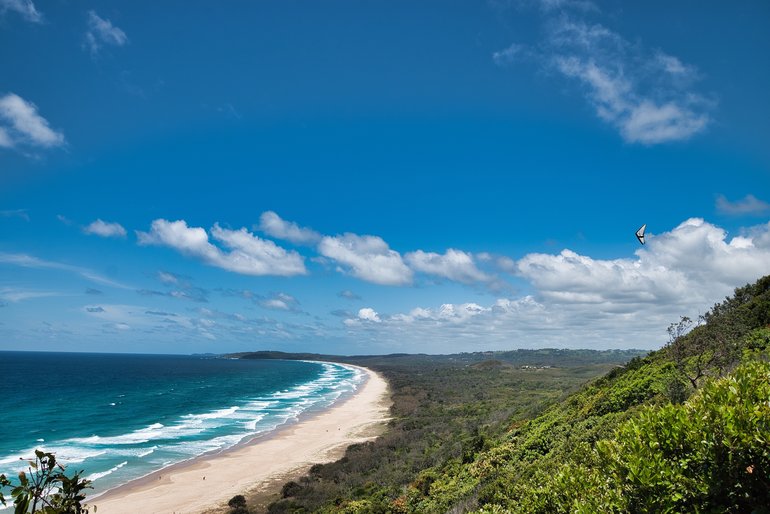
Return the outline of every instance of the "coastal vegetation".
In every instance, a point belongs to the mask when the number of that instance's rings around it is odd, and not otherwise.
[[[320,360],[324,359],[366,366],[383,374],[390,385],[392,402],[391,419],[384,434],[373,441],[350,446],[342,460],[313,466],[308,474],[285,484],[279,494],[272,498],[248,498],[251,512],[310,512],[353,508],[357,505],[370,504],[372,511],[387,512],[402,494],[405,487],[417,480],[423,470],[436,469],[448,462],[471,462],[476,454],[488,447],[510,428],[511,420],[528,420],[587,381],[601,375],[646,352],[635,350],[596,351],[540,349],[503,352],[483,352],[448,355],[397,355],[352,357],[284,354],[277,352],[261,352],[240,356],[244,358],[298,358]]]
[[[459,513],[728,512],[766,513],[770,504],[770,275],[745,286],[696,321],[684,317],[669,327],[669,342],[658,351],[525,350],[437,355],[341,356],[263,352],[236,355],[245,359],[293,358],[336,361],[366,366],[383,374],[390,384],[392,404],[387,430],[373,441],[352,445],[338,462],[313,465],[306,474],[286,483],[273,496],[234,496],[227,506],[227,513]],[[12,485],[0,475],[0,502],[3,489],[10,487],[17,513],[42,512],[49,514],[86,514],[83,492],[90,484],[77,474],[68,479],[52,454],[38,452],[27,473]]]
[[[662,350],[632,357],[624,366],[613,366],[596,380],[600,365],[571,367],[552,362],[560,353],[549,350],[519,353],[448,356],[399,356],[351,358],[346,361],[366,366],[384,373],[393,387],[393,418],[386,433],[373,442],[350,447],[341,461],[313,466],[308,474],[283,486],[281,497],[264,509],[255,504],[252,512],[438,513],[581,512],[768,512],[770,493],[770,276],[736,290],[734,296],[715,306],[696,323],[684,318],[670,327],[670,340]],[[523,363],[540,352],[541,360]],[[589,382],[575,390],[580,380]]]
[[[85,490],[90,488],[91,482],[81,477],[82,472],[75,473],[71,476],[66,475],[64,466],[57,462],[54,454],[36,450],[34,459],[28,461],[28,470],[19,473],[17,481],[13,483],[4,475],[0,475],[0,504],[6,506],[6,499],[2,489],[11,488],[10,496],[13,500],[14,507],[14,514],[38,513],[43,514],[88,514],[88,507],[83,503],[86,497]]]

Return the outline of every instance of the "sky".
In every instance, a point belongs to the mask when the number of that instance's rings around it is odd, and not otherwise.
[[[0,269],[0,350],[192,353],[274,350],[353,354],[438,353],[525,348],[659,348],[667,341],[666,328],[682,316],[698,317],[737,288],[770,272],[770,66],[769,2],[541,0],[439,1],[172,1],[156,2],[0,0]],[[634,233],[646,223],[646,244],[640,245]]]

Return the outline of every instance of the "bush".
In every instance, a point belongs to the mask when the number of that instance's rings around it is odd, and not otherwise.
[[[229,500],[228,505],[231,509],[229,514],[249,514],[249,511],[247,507],[247,503],[245,497],[242,495],[237,495]]]
[[[69,478],[65,473],[65,468],[57,462],[54,454],[36,450],[35,459],[29,461],[28,472],[19,472],[17,485],[11,483],[4,475],[0,475],[0,503],[6,506],[6,500],[1,491],[4,487],[12,487],[11,496],[14,500],[15,513],[68,514],[88,514],[87,506],[83,502],[85,498],[84,490],[91,487],[91,482],[80,478],[81,471]]]

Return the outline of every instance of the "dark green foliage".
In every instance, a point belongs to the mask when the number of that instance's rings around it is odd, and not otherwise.
[[[0,505],[6,506],[6,502],[4,496],[2,492],[3,489],[11,485],[11,482],[7,479],[5,475],[0,475]]]
[[[421,471],[473,463],[479,453],[494,445],[510,427],[511,420],[522,420],[537,414],[549,403],[556,401],[586,381],[635,356],[638,352],[604,352],[553,350],[482,353],[444,356],[390,356],[333,359],[363,365],[383,373],[389,382],[393,401],[391,412],[393,418],[385,434],[374,441],[349,447],[344,458],[334,463],[313,466],[306,476],[283,486],[280,500],[269,506],[270,513],[301,512],[403,512],[408,503],[404,493],[413,481],[427,494],[431,486],[432,476]],[[591,364],[592,356],[599,364]]]
[[[29,461],[28,472],[21,472],[18,477],[18,483],[12,484],[4,475],[0,475],[0,489],[7,487],[12,487],[11,496],[14,500],[15,514],[39,513],[44,514],[88,514],[88,510],[84,503],[85,497],[84,490],[90,488],[90,481],[80,478],[81,471],[69,478],[65,473],[64,467],[57,463],[54,454],[35,450],[35,460]],[[0,500],[5,506],[5,499],[0,492]]]
[[[559,369],[559,351],[490,352],[452,356],[398,356],[361,358],[357,363],[383,371],[393,386],[395,418],[386,434],[370,445],[354,448],[339,462],[315,467],[284,499],[271,506],[271,512],[441,513],[566,512],[768,512],[770,484],[770,393],[768,364],[759,357],[770,350],[770,276],[744,287],[702,317],[694,329],[688,319],[673,326],[669,345],[646,356],[625,354],[626,366],[618,366],[558,403],[553,403],[559,392],[572,388],[579,368]]]
[[[446,466],[422,472],[430,483],[415,481],[406,493],[406,512],[465,512],[480,508],[482,512],[753,512],[765,512],[760,506],[769,505],[770,467],[767,455],[770,436],[770,393],[767,385],[770,375],[767,364],[756,358],[770,349],[770,278],[736,290],[736,296],[714,307],[697,328],[674,325],[672,340],[667,347],[614,370],[528,422],[515,426],[501,442],[479,453],[471,464]]]
[[[612,437],[597,442],[592,449],[586,446],[548,475],[539,473],[536,487],[519,488],[517,497],[510,497],[504,506],[515,512],[659,512],[765,512],[770,503],[770,364],[763,361],[749,361],[724,378],[709,382],[684,405],[647,406],[635,416],[621,424]],[[484,510],[492,512],[491,505]]]
[[[231,514],[250,514],[247,505],[246,498],[242,495],[236,495],[228,501],[228,506],[232,509],[228,512]]]

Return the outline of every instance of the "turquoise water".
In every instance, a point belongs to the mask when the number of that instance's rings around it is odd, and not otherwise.
[[[303,413],[324,409],[340,398],[353,392],[363,380],[363,374],[357,369],[336,364],[303,361],[239,360],[183,356],[11,352],[0,352],[0,472],[10,476],[25,468],[23,459],[30,458],[36,448],[55,453],[69,471],[82,470],[94,483],[93,495],[165,467],[209,452],[223,450],[245,439],[269,432],[294,421]]]

